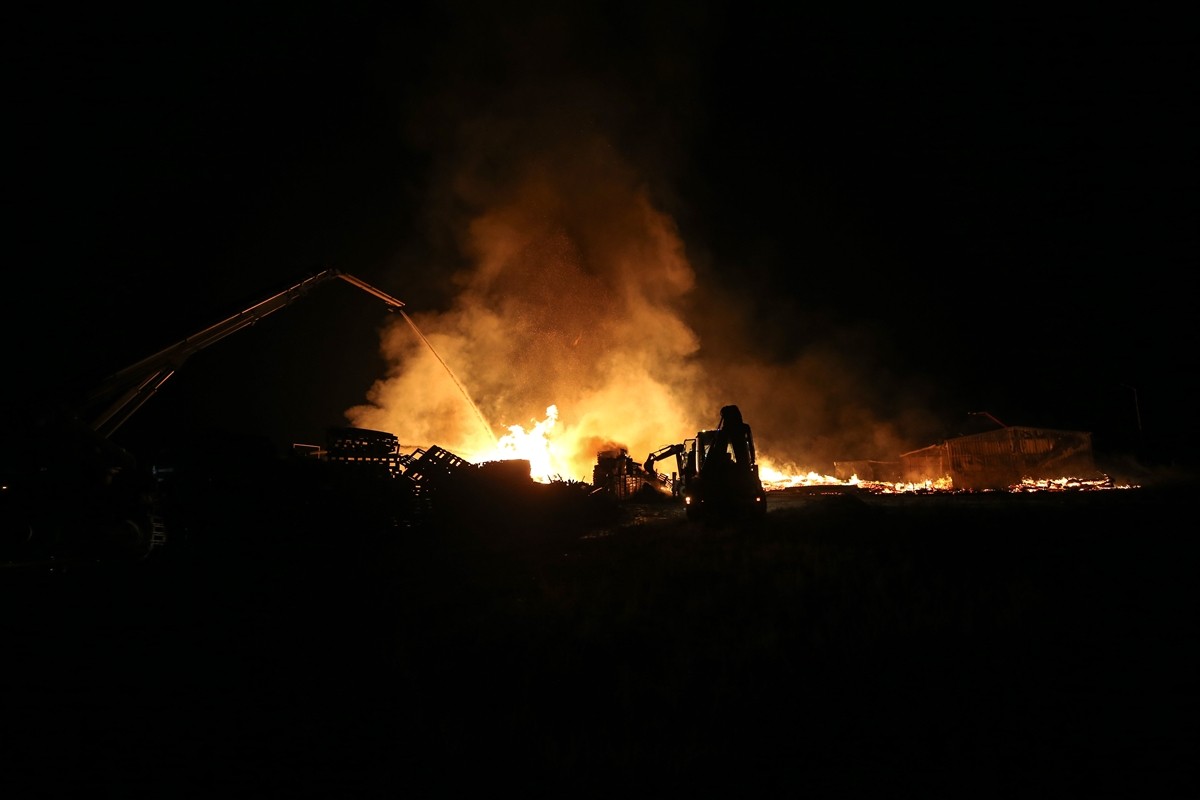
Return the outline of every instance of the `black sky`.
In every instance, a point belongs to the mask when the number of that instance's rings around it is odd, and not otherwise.
[[[464,256],[451,245],[454,222],[442,187],[480,126],[521,115],[553,117],[555,130],[596,132],[638,171],[659,208],[674,219],[709,303],[694,324],[714,349],[733,316],[761,358],[787,361],[815,344],[878,372],[880,386],[916,387],[951,435],[977,410],[1012,424],[1091,430],[1113,444],[1195,442],[1198,428],[1193,279],[1196,256],[1195,27],[1182,18],[1054,12],[777,9],[742,3],[478,4],[341,4],[292,10],[212,5],[122,7],[30,15],[17,26],[11,90],[15,203],[5,309],[7,389],[18,401],[63,384],[85,384],[330,265],[354,273],[422,310],[446,306]],[[385,367],[376,349],[383,308],[340,283],[193,359],[149,426],[213,416],[214,424],[293,441],[335,425]]]

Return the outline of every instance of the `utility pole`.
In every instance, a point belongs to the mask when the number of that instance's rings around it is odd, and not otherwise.
[[[1137,388],[1126,384],[1120,384],[1125,388],[1130,389],[1133,395],[1136,421],[1139,441],[1141,440],[1143,432],[1142,421],[1140,411],[1140,407]]]

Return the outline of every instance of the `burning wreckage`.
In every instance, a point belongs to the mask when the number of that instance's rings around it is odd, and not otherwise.
[[[5,565],[40,564],[113,559],[142,559],[162,549],[170,536],[168,501],[173,469],[147,466],[111,438],[194,354],[296,302],[316,286],[335,279],[343,280],[384,301],[389,311],[404,315],[402,302],[357,278],[333,268],[312,276],[123,369],[74,398],[44,403],[33,409],[4,409],[3,419],[13,427],[0,456],[0,562]],[[378,443],[363,445],[369,450],[378,450]]]
[[[529,461],[506,461],[475,465],[437,446],[403,455],[394,434],[353,428],[330,429],[327,447],[297,446],[298,458],[288,459],[287,479],[297,479],[286,490],[266,491],[279,471],[267,469],[246,478],[226,474],[214,481],[208,465],[184,468],[149,466],[111,438],[194,354],[296,302],[315,287],[338,278],[384,301],[389,312],[397,312],[425,340],[403,309],[404,303],[354,276],[333,268],[312,276],[115,373],[80,396],[34,409],[5,409],[4,420],[15,426],[0,457],[0,566],[42,566],[110,560],[139,560],[161,551],[170,539],[186,538],[190,522],[180,522],[180,503],[196,508],[218,506],[227,501],[191,496],[199,486],[228,485],[244,480],[254,487],[239,486],[241,501],[266,494],[292,510],[288,523],[313,524],[304,514],[320,496],[337,495],[316,518],[337,523],[327,512],[358,500],[357,519],[400,525],[417,523],[433,514],[479,508],[483,498],[502,510],[540,490],[530,476]],[[557,496],[541,507],[572,505],[569,501],[583,494],[586,485],[559,481],[550,488]],[[306,467],[322,464],[317,473]]]
[[[412,499],[410,522],[447,514],[451,509],[536,500],[541,486],[547,494],[557,486],[559,499],[573,496],[580,501],[573,510],[587,515],[611,508],[612,501],[673,500],[683,503],[688,521],[716,524],[766,515],[766,492],[760,478],[752,430],[735,404],[722,407],[718,426],[651,453],[644,464],[636,464],[624,450],[599,452],[591,484],[566,481],[538,484],[530,477],[530,462],[522,458],[474,464],[437,445],[401,454],[398,438],[391,433],[355,428],[330,428],[327,446],[324,450],[308,445],[296,445],[305,455],[337,469],[345,476],[398,480]],[[668,477],[654,471],[654,462],[674,455],[678,469]]]
[[[411,499],[405,524],[416,524],[433,517],[442,519],[471,508],[512,509],[514,503],[534,502],[549,496],[558,510],[582,514],[578,522],[610,519],[614,501],[680,501],[689,521],[715,524],[764,516],[767,509],[766,491],[760,476],[752,430],[735,404],[722,407],[718,426],[653,452],[642,465],[635,463],[625,450],[599,452],[591,484],[560,480],[539,483],[532,480],[529,460],[513,459],[473,463],[437,445],[402,454],[397,436],[387,432],[355,428],[330,428],[326,448],[309,445],[293,446],[304,458],[321,463],[347,478],[395,480],[403,488],[401,494]],[[654,462],[675,455],[677,468],[669,477],[655,472]]]
[[[358,428],[330,428],[326,446],[296,445],[290,462],[307,465],[297,489],[338,486],[343,504],[352,496],[378,512],[373,520],[392,526],[415,526],[429,520],[463,519],[470,512],[522,522],[553,507],[557,524],[585,524],[610,517],[615,501],[666,500],[682,503],[689,521],[711,523],[758,518],[766,514],[768,492],[814,484],[800,477],[763,482],[752,431],[736,404],[722,407],[717,426],[653,451],[639,464],[623,450],[598,452],[591,483],[558,480],[545,484],[532,480],[529,460],[516,459],[475,464],[438,446],[402,453],[395,434]],[[168,380],[190,355],[294,302],[314,286],[337,277],[385,301],[389,311],[402,312],[403,303],[351,275],[330,268],[111,376],[73,408],[39,417],[0,463],[0,559],[8,564],[57,558],[143,558],[161,549],[172,533],[168,503],[172,481],[171,470],[145,469],[135,457],[112,441],[110,436]],[[1090,433],[1003,426],[998,430],[959,438],[903,454],[898,462],[836,462],[837,477],[821,476],[815,484],[893,491],[899,487],[974,490],[1033,485],[1067,475],[1104,483],[1092,457]],[[668,475],[656,472],[656,465],[673,457],[675,469]],[[311,470],[321,464],[318,478]]]
[[[458,524],[480,522],[499,527],[549,521],[536,519],[537,515],[556,514],[559,522],[583,524],[600,519],[606,521],[613,508],[609,498],[597,495],[588,484],[563,479],[540,483],[531,478],[531,465],[528,459],[511,459],[474,463],[438,445],[402,452],[398,437],[388,432],[349,427],[328,429],[326,446],[294,445],[295,464],[325,485],[354,486],[374,492],[365,502],[376,505],[387,518],[388,527],[410,528],[454,526]],[[576,515],[576,519],[562,519],[563,513]]]
[[[1112,488],[1109,478],[1096,464],[1090,432],[1006,425],[987,414],[996,424],[997,429],[949,438],[937,443],[901,454],[897,461],[835,461],[835,480],[855,483],[884,490],[891,489],[960,491],[1019,491],[1039,488],[1072,487]]]

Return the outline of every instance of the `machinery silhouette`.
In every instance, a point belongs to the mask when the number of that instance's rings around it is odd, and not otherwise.
[[[688,519],[695,522],[718,523],[742,519],[753,519],[767,513],[766,493],[760,479],[752,428],[744,421],[739,406],[727,405],[721,408],[717,428],[698,431],[695,437],[661,447],[650,453],[642,464],[636,464],[624,451],[599,453],[593,481],[598,488],[624,500],[657,495],[665,495],[683,501]],[[655,465],[673,456],[676,468],[670,476],[658,473]]]
[[[0,456],[0,564],[13,565],[144,558],[166,545],[169,532],[163,511],[162,474],[113,441],[112,435],[174,375],[192,355],[296,302],[316,286],[334,279],[344,280],[384,301],[389,311],[400,311],[405,304],[359,279],[333,268],[312,276],[123,369],[116,372],[79,396],[55,403],[39,403],[35,409],[5,409],[6,437]]]

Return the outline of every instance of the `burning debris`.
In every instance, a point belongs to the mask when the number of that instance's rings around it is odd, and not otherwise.
[[[787,475],[772,469],[763,480],[768,491],[830,487],[855,487],[876,493],[910,493],[1000,491],[1016,492],[1113,489],[1136,487],[1114,481],[1096,467],[1090,433],[1014,426],[1004,426],[999,430],[948,439],[938,444],[905,453],[896,461],[837,461],[834,476],[810,472],[806,475]]]
[[[1006,488],[1027,481],[1071,476],[1084,480],[1097,480],[1103,478],[1095,466],[1090,433],[1006,426],[1002,429],[949,439],[942,443],[900,455],[904,478],[910,482],[923,480],[928,476],[946,476],[956,488],[978,490]]]
[[[435,526],[444,530],[478,527],[520,529],[525,534],[539,530],[545,533],[547,524],[565,532],[611,521],[612,505],[608,496],[595,493],[590,485],[561,479],[534,481],[530,460],[518,458],[473,462],[437,445],[402,453],[398,437],[388,432],[354,428],[330,428],[326,447],[294,446],[297,457],[324,465],[333,481],[343,486],[349,481],[359,488],[369,483],[386,488],[392,527],[411,527]]]
[[[883,388],[861,345],[849,361],[816,339],[774,358],[749,313],[723,288],[720,266],[707,273],[693,264],[676,225],[638,175],[602,137],[562,137],[549,147],[492,149],[482,141],[479,160],[454,157],[451,194],[471,216],[452,218],[446,262],[463,264],[441,309],[406,315],[383,330],[380,343],[389,371],[368,390],[365,402],[346,411],[346,420],[363,429],[403,431],[407,440],[439,444],[471,463],[528,461],[533,481],[590,480],[595,488],[621,500],[658,495],[686,499],[685,482],[698,472],[702,457],[685,455],[686,436],[704,429],[703,415],[727,394],[756,409],[758,424],[770,443],[772,458],[749,454],[756,482],[764,493],[810,486],[874,487],[891,491],[1001,490],[1027,480],[1096,479],[1089,434],[1018,427],[911,451],[912,444],[940,426],[925,411],[928,398]],[[834,461],[844,452],[903,453],[896,461]],[[676,457],[671,476],[657,473],[654,461]],[[833,476],[797,465],[834,463]],[[483,168],[495,158],[508,165],[500,171]],[[628,453],[659,455],[634,464]],[[546,409],[543,417],[529,417],[532,409]]]
[[[469,460],[437,445],[401,453],[398,437],[390,433],[354,428],[330,428],[327,449],[313,452],[347,474],[398,479],[412,495],[419,516],[444,515],[443,510],[472,508],[488,514],[522,503],[538,502],[537,486],[570,485],[580,500],[585,496],[619,502],[677,502],[685,507],[689,519],[698,520],[712,502],[728,511],[742,497],[759,513],[766,513],[768,494],[919,494],[990,491],[1024,492],[1089,491],[1132,487],[1116,483],[1094,468],[1088,433],[1011,428],[951,440],[902,455],[898,461],[847,461],[835,463],[836,476],[810,472],[791,474],[758,462],[753,436],[736,405],[724,407],[719,426],[650,452],[640,464],[625,447],[610,443],[597,453],[590,484],[545,477],[522,452],[548,455],[557,408],[549,408],[546,423],[527,430],[515,425],[486,461]],[[655,466],[670,461],[675,468],[668,474],[658,472]]]
[[[676,495],[675,483],[672,479],[647,469],[633,459],[623,447],[613,450],[605,450],[598,453],[592,476],[592,484],[595,490],[603,492],[620,501],[672,498]]]
[[[467,149],[447,154],[445,185],[439,186],[431,239],[446,247],[432,260],[461,266],[446,282],[449,292],[410,316],[419,337],[399,318],[382,331],[380,346],[388,369],[344,415],[355,427],[402,432],[407,441],[439,444],[473,461],[527,457],[538,480],[588,479],[612,436],[637,457],[707,427],[710,411],[731,400],[756,411],[756,423],[780,461],[820,463],[847,449],[906,447],[891,418],[902,395],[885,389],[859,338],[853,359],[840,359],[824,339],[840,339],[847,330],[808,335],[779,351],[766,345],[754,309],[729,287],[736,265],[709,264],[695,243],[686,243],[667,202],[611,142],[596,132],[580,136],[572,120],[547,120],[518,115],[503,142],[487,142],[488,125]],[[906,423],[915,417],[920,397],[903,411]],[[553,123],[553,137],[526,126]],[[455,380],[448,380],[444,364],[453,364]]]

